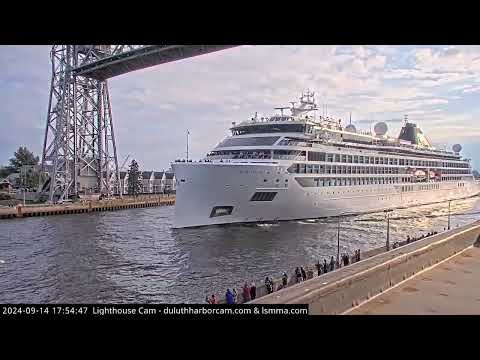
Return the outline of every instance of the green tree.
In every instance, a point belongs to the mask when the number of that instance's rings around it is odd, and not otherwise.
[[[10,164],[10,166],[9,167],[14,169],[18,171],[23,165],[37,165],[39,161],[39,157],[37,156],[36,156],[25,147],[20,146],[18,150],[14,153],[14,157],[9,160]]]
[[[3,178],[4,178],[11,174],[12,172],[9,168],[5,167],[0,167],[0,179]]]
[[[141,192],[142,186],[142,185],[140,177],[140,173],[138,163],[133,159],[132,159],[128,172],[128,183],[127,181],[128,188],[128,194],[136,196],[137,195]]]

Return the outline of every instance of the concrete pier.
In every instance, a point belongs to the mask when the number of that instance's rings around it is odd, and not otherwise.
[[[463,315],[480,314],[480,287],[478,286],[480,277],[480,248],[471,246],[454,256],[430,269],[419,273],[413,277],[352,310],[347,314],[382,315],[399,315],[403,314],[420,315],[444,314],[453,315]]]
[[[103,211],[111,211],[132,208],[139,208],[174,205],[175,201],[175,196],[167,196],[159,195],[155,196],[147,195],[143,195],[136,197],[125,197],[117,199],[111,199],[95,201],[87,201],[63,205],[50,205],[18,206],[14,208],[0,208],[0,219],[6,219],[36,216],[42,216],[85,213]]]
[[[374,256],[340,269],[289,287],[257,299],[249,303],[280,304],[310,304],[310,314],[339,314],[347,312],[401,282],[410,278],[416,274],[472,246],[480,238],[480,221],[435,235]]]

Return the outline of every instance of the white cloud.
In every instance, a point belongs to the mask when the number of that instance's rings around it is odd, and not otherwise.
[[[480,47],[472,46],[434,47],[366,46],[243,46],[146,69],[110,80],[112,105],[120,153],[136,153],[139,160],[150,168],[162,168],[184,152],[184,133],[187,128],[191,131],[193,157],[201,157],[226,134],[232,121],[241,121],[250,117],[257,111],[264,115],[271,114],[274,107],[297,100],[301,91],[307,88],[316,91],[319,106],[328,102],[331,116],[347,118],[350,111],[355,119],[397,119],[406,114],[422,124],[432,138],[445,138],[452,135],[471,138],[473,133],[478,135],[477,110],[470,104],[461,117],[450,107],[462,105],[466,98],[480,90]],[[25,129],[18,124],[44,124],[48,96],[50,71],[47,48],[27,47],[0,47],[0,102],[0,121],[13,125],[12,133],[0,134],[0,145],[24,135]],[[160,144],[161,151],[156,152],[146,148],[146,144]],[[0,163],[10,157],[10,151],[0,147],[6,155]],[[38,134],[37,149],[41,147],[42,136]],[[392,124],[392,131],[398,131],[399,124]]]

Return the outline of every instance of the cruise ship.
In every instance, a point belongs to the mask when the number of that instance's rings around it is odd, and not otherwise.
[[[232,122],[231,135],[222,141],[199,162],[178,160],[171,164],[177,178],[174,228],[180,228],[222,224],[311,219],[380,211],[402,207],[408,207],[475,196],[480,192],[480,185],[473,177],[469,159],[462,158],[460,145],[454,145],[452,151],[436,149],[417,125],[406,120],[397,138],[387,135],[388,128],[384,122],[377,123],[372,131],[358,131],[351,123],[343,127],[341,121],[324,116],[318,116],[314,93],[304,92],[298,102],[292,102],[290,107],[275,108],[278,113],[269,117],[255,117],[237,124]]]

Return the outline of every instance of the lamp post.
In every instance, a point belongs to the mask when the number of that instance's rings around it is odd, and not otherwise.
[[[348,213],[342,213],[338,215],[337,228],[337,262],[339,265],[340,267],[340,253],[339,255],[340,247],[340,222],[342,217],[344,216],[348,216]]]
[[[386,250],[389,251],[390,249],[390,236],[389,225],[390,213],[394,210],[388,209],[386,210],[384,210],[386,219],[387,219],[387,226],[386,243]]]
[[[189,145],[189,130],[187,130],[187,137],[186,152],[186,157],[188,159],[186,159],[188,163],[189,157],[189,147],[188,149]]]
[[[450,230],[451,220],[450,222],[451,216],[451,201],[453,200],[449,200],[448,203],[448,230]]]
[[[339,253],[340,237],[340,216],[338,217],[337,234],[337,263],[340,264],[339,259]]]

